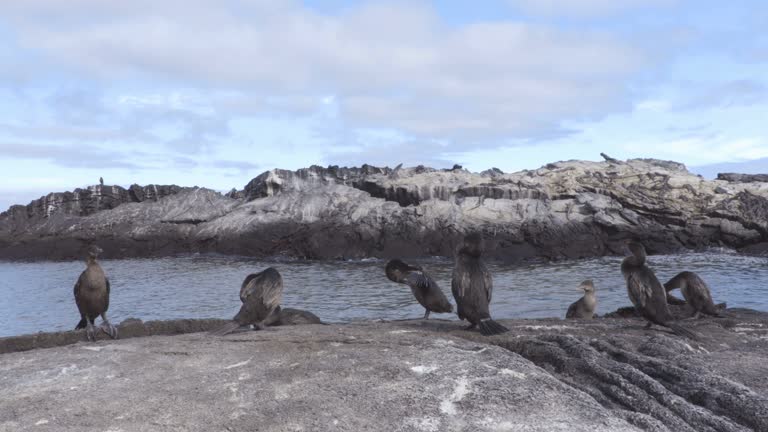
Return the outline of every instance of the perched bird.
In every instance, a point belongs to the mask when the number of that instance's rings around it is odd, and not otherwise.
[[[595,288],[592,280],[585,280],[579,285],[578,289],[584,290],[584,296],[580,299],[569,306],[566,314],[566,318],[592,319],[594,317],[594,313],[597,303],[595,293]]]
[[[85,328],[88,340],[95,341],[94,321],[100,315],[102,319],[101,329],[113,339],[118,337],[118,329],[109,323],[106,313],[109,307],[110,283],[103,270],[96,260],[102,249],[94,245],[89,248],[86,261],[87,267],[80,275],[74,287],[74,293],[75,301],[81,316],[80,322],[76,325],[75,330]]]
[[[278,319],[283,290],[283,281],[281,275],[276,269],[270,267],[261,272],[248,275],[241,285],[240,296],[242,306],[231,322],[211,332],[212,334],[223,335],[227,334],[242,326],[253,325],[255,329],[260,330]]]
[[[706,283],[695,273],[687,271],[683,271],[675,276],[663,285],[667,292],[675,289],[680,288],[686,302],[693,310],[693,318],[699,318],[704,314],[719,317],[720,314],[713,302],[710,291]]]
[[[492,277],[481,257],[483,250],[483,240],[480,234],[472,233],[465,236],[463,244],[457,252],[452,279],[452,292],[456,302],[458,316],[461,320],[465,319],[471,323],[467,330],[479,327],[480,332],[485,336],[499,334],[510,330],[502,325],[492,320],[489,311],[489,306],[492,295]]]
[[[425,313],[423,319],[428,319],[430,312],[441,313],[449,313],[453,311],[452,306],[438,285],[421,267],[415,266],[411,266],[398,259],[393,259],[388,262],[385,268],[386,275],[391,281],[408,285],[417,301],[425,308]]]
[[[100,185],[103,186],[104,182],[103,177],[100,177],[99,182],[100,180]]]
[[[639,314],[648,321],[647,328],[655,324],[669,328],[678,334],[695,340],[699,337],[693,332],[673,322],[674,318],[669,311],[666,299],[666,291],[650,268],[646,264],[647,253],[643,245],[636,242],[628,242],[627,246],[632,255],[622,260],[621,269],[627,285],[628,296]]]

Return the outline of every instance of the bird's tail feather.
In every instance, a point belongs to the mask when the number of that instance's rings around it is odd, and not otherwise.
[[[686,337],[695,341],[700,340],[700,336],[694,332],[678,324],[674,323],[668,323],[667,326],[671,329],[677,334]]]
[[[223,336],[232,332],[236,330],[240,327],[240,324],[234,321],[230,321],[222,326],[209,332],[209,334],[217,336]]]
[[[487,336],[495,335],[504,333],[510,330],[502,325],[489,318],[480,321],[479,326],[479,330],[482,335]]]

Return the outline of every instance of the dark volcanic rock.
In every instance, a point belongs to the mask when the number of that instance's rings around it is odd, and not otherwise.
[[[718,173],[717,179],[732,182],[746,183],[749,182],[768,182],[768,174],[749,174],[727,173]]]
[[[423,167],[389,169],[365,165],[358,168],[314,166],[296,171],[272,170],[255,177],[242,191],[232,191],[226,195],[204,189],[132,189],[96,199],[90,194],[86,204],[73,196],[58,194],[52,205],[44,199],[25,207],[16,206],[0,216],[0,258],[79,258],[84,244],[98,241],[108,257],[163,255],[190,252],[212,252],[258,256],[284,256],[318,259],[437,255],[450,256],[463,233],[474,229],[486,235],[489,257],[510,261],[534,258],[578,258],[622,253],[623,241],[629,237],[643,241],[652,254],[710,247],[728,247],[752,253],[768,252],[768,183],[708,181],[688,172],[681,163],[636,158],[621,163],[574,161],[551,163],[539,169],[507,174],[495,169],[476,174],[463,170],[439,170]]]

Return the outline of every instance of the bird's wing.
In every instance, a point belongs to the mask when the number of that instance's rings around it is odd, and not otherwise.
[[[484,265],[483,268],[483,280],[486,292],[487,301],[490,304],[492,298],[493,284],[492,275]]]
[[[423,291],[428,291],[434,288],[439,289],[439,287],[435,281],[427,274],[422,271],[412,271],[407,274],[405,281],[406,284],[413,288],[419,289]]]
[[[647,302],[652,296],[652,287],[644,282],[634,271],[627,276],[627,280],[628,294],[633,304],[637,307],[644,308]]]
[[[76,304],[78,308],[78,310],[81,314],[82,316],[81,303],[81,299],[82,283],[84,276],[84,271],[79,277],[74,287],[73,291],[75,299]]]
[[[465,292],[467,288],[471,283],[470,275],[468,271],[460,272],[454,271],[453,273],[451,286],[452,288],[452,292],[455,298],[462,298],[465,296]]]
[[[576,316],[577,309],[578,305],[578,301],[573,303],[572,303],[567,310],[566,314],[566,318],[572,318]]]
[[[79,277],[77,281],[74,286],[73,293],[76,300],[77,302],[80,293],[81,285],[81,281],[82,277]]]
[[[106,298],[104,312],[108,311],[109,306],[109,302],[111,287],[109,279],[105,276],[106,292],[107,293]]]

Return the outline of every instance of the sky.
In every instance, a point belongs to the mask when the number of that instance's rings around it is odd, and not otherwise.
[[[495,167],[509,173],[567,159],[601,160],[600,151],[617,158],[649,157],[681,161],[692,171],[710,178],[720,171],[768,172],[768,2],[761,0],[509,0],[464,1],[224,0],[25,0],[0,3],[0,211],[13,204],[24,204],[45,194],[96,184],[102,175],[106,184],[176,184],[226,190],[242,187],[261,172],[275,168],[296,169],[314,164],[352,166],[363,164],[450,167],[457,162],[473,172]]]

